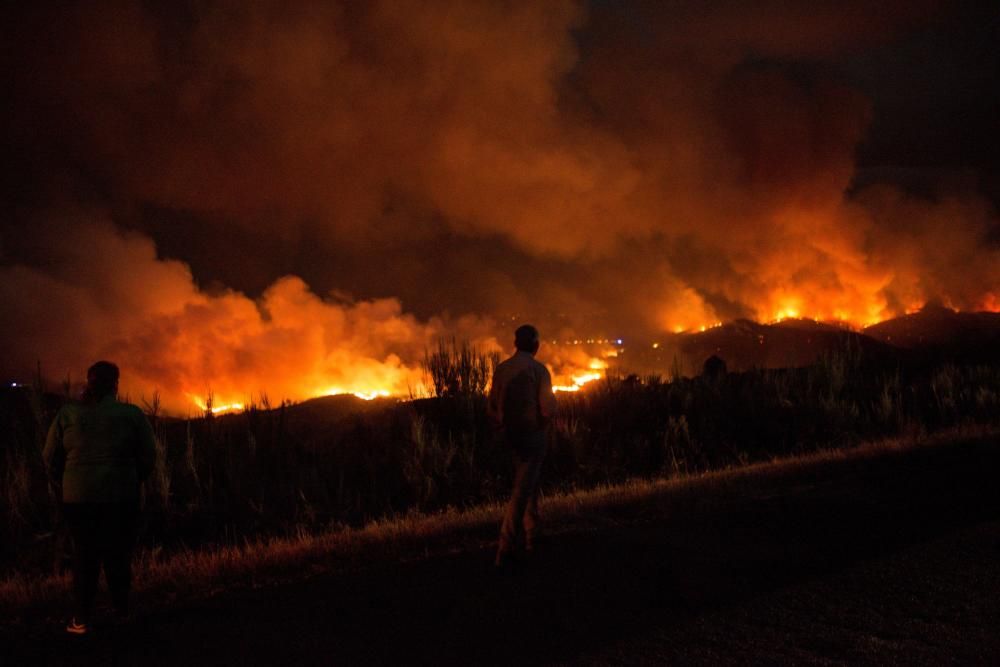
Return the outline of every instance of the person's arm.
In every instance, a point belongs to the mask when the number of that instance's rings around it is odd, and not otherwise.
[[[136,407],[138,439],[136,453],[137,478],[141,483],[148,478],[154,469],[156,456],[155,436],[148,418]]]
[[[551,376],[547,368],[543,366],[542,369],[541,380],[539,384],[539,408],[543,423],[547,423],[556,416],[557,405],[554,393],[552,387]]]
[[[503,419],[502,400],[502,389],[501,385],[500,374],[494,371],[490,389],[487,399],[487,416],[492,427],[496,430],[502,428]]]
[[[57,495],[61,500],[62,479],[65,467],[66,455],[63,439],[64,432],[63,413],[61,409],[53,420],[48,432],[42,456],[48,477]]]

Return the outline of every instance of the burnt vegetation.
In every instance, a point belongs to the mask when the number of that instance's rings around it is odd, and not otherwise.
[[[179,419],[162,415],[156,396],[142,402],[155,429],[159,456],[155,472],[145,487],[141,543],[153,553],[361,525],[376,519],[474,505],[502,498],[509,490],[509,454],[492,435],[485,415],[485,389],[497,358],[455,341],[428,352],[425,363],[436,397],[403,401],[380,399],[368,402],[349,396],[324,397],[297,404],[273,403],[263,395],[240,413]],[[936,357],[901,361],[880,356],[850,343],[806,367],[709,374],[699,377],[613,376],[587,386],[583,392],[559,395],[560,412],[551,434],[542,488],[565,491],[625,480],[691,474],[901,435],[913,436],[962,425],[992,425],[1000,421],[1000,365],[993,363],[948,363]],[[40,453],[48,425],[67,393],[47,393],[38,382],[34,388],[4,388],[0,394],[0,555],[5,573],[52,571],[52,552],[58,552],[58,508],[42,468]]]

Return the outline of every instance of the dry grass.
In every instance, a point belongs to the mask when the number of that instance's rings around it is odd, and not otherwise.
[[[375,521],[361,528],[252,541],[239,545],[162,555],[154,550],[138,553],[135,565],[135,593],[147,605],[207,596],[234,586],[249,586],[307,576],[311,573],[347,570],[389,560],[421,558],[440,553],[481,549],[489,546],[503,507],[495,502],[460,511],[452,509],[433,514],[416,514]],[[657,513],[667,506],[694,500],[709,506],[720,506],[754,492],[779,490],[784,482],[800,483],[835,474],[838,470],[922,447],[945,447],[980,438],[1000,437],[1000,429],[993,427],[961,427],[932,435],[882,440],[849,449],[837,448],[729,469],[665,478],[632,480],[624,483],[550,495],[542,501],[547,531],[553,533],[596,530],[620,520],[624,513]],[[13,619],[28,611],[47,608],[68,598],[68,577],[16,575],[0,583],[0,615]]]

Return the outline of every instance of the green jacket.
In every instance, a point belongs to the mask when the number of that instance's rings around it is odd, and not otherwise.
[[[57,414],[49,430],[43,456],[51,479],[61,491],[63,503],[97,503],[130,501],[138,499],[140,482],[144,481],[153,470],[155,459],[154,435],[150,424],[140,409],[133,405],[119,402],[110,394],[95,404],[82,404],[76,403],[64,405]]]

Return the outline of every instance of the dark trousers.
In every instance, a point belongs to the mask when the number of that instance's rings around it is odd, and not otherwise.
[[[94,604],[102,565],[114,608],[120,613],[128,613],[128,598],[131,585],[131,557],[135,539],[138,514],[137,504],[133,502],[121,503],[66,503],[62,510],[74,542],[73,569],[73,586],[76,618],[81,621],[87,621]]]

